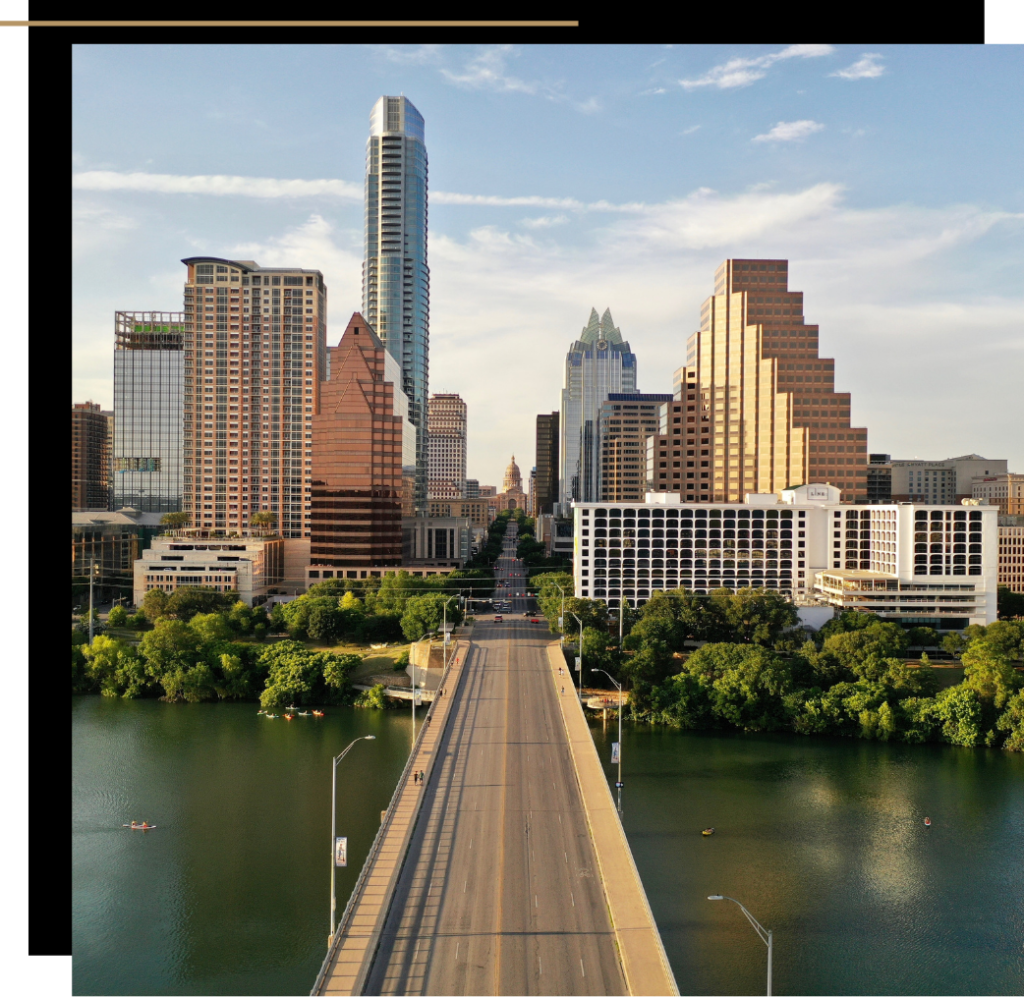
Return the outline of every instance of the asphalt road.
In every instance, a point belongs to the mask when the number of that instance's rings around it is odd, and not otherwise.
[[[528,576],[526,566],[516,558],[518,539],[518,527],[514,520],[509,522],[503,542],[502,552],[495,564],[495,602],[504,601],[511,605],[511,609],[504,612],[519,613],[535,612],[536,608],[535,598],[526,596],[526,588]]]
[[[440,752],[380,946],[364,992],[375,994],[624,994],[625,989],[594,854],[561,719],[545,651],[549,636],[525,620],[478,624],[453,713]],[[571,680],[567,680],[564,695],[573,695]]]

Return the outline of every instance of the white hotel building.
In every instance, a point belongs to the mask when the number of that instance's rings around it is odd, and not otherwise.
[[[815,602],[873,612],[910,626],[929,626],[946,630],[995,622],[998,560],[997,507],[984,505],[928,505],[912,503],[857,505],[840,503],[838,487],[813,484],[785,490],[780,494],[748,494],[745,503],[719,503],[706,507],[680,503],[678,493],[649,492],[644,503],[574,503],[574,586],[579,596],[604,600],[615,609],[623,596],[632,605],[642,604],[656,591],[682,587],[703,594],[718,588],[765,587],[805,604]]]

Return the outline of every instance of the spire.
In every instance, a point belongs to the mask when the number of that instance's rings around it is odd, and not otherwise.
[[[587,324],[582,331],[580,338],[584,343],[590,344],[596,341],[600,336],[600,320],[596,309],[592,307],[589,319]]]

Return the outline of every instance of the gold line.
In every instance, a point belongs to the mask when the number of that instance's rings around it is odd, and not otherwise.
[[[144,21],[111,20],[28,20],[24,21],[0,21],[0,27],[230,27],[243,26],[266,27],[503,27],[579,27],[579,21],[531,21],[515,20],[467,21],[408,20],[370,21],[323,21],[319,20],[293,21],[214,20],[202,21],[177,20],[173,21],[152,20]]]

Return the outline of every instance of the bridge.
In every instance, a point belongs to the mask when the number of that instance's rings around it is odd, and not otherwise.
[[[316,994],[678,994],[677,989],[570,675],[558,675],[564,660],[557,643],[523,618],[477,624],[469,641],[460,641],[338,927],[312,991]],[[424,784],[413,783],[412,772],[424,771]]]

